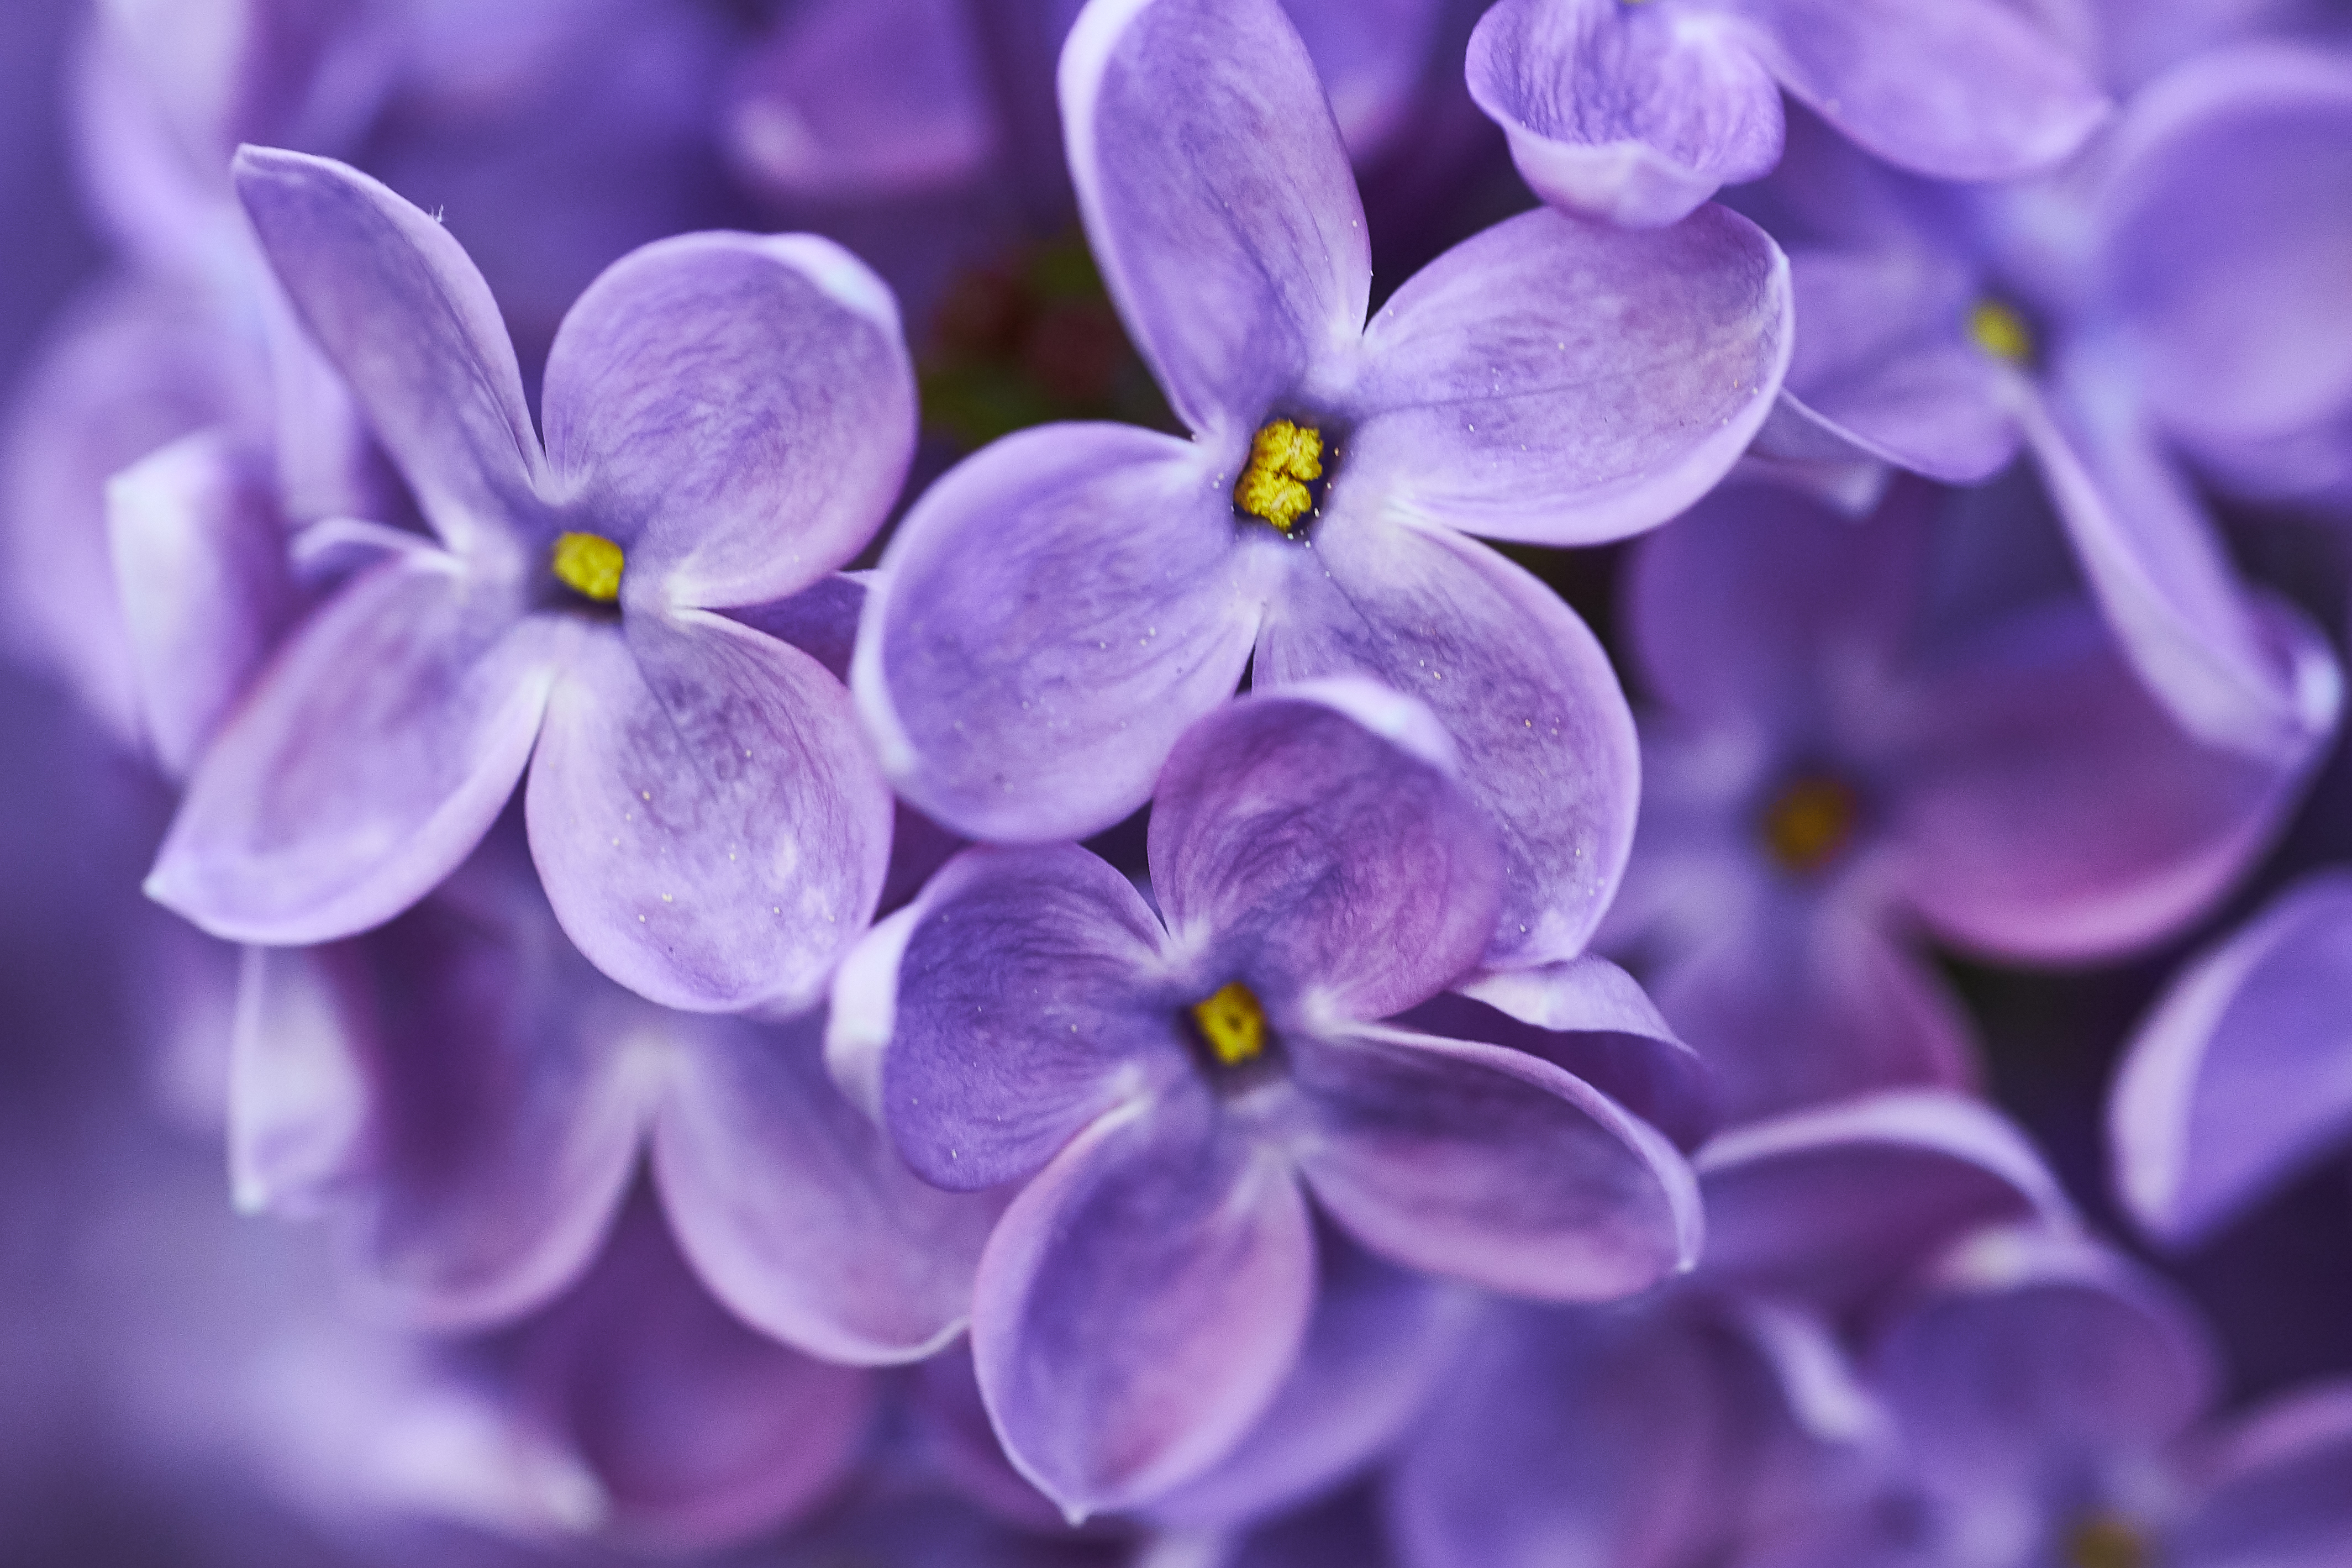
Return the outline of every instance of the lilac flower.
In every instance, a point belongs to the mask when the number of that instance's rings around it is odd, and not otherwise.
[[[1297,37],[1270,0],[1119,0],[1089,8],[1064,53],[1064,119],[1089,235],[1122,315],[1194,441],[1112,426],[1049,426],[999,442],[928,490],[893,540],[861,637],[853,685],[891,775],[913,803],[975,838],[1032,843],[1094,832],[1139,805],[1177,734],[1251,674],[1257,686],[1349,671],[1374,675],[1433,704],[1465,752],[1466,782],[1502,822],[1509,873],[1490,963],[1531,963],[1574,957],[1610,894],[1630,832],[1634,782],[1630,724],[1599,647],[1554,594],[1454,529],[1558,543],[1590,542],[1649,527],[1700,494],[1734,458],[1763,416],[1786,345],[1786,301],[1772,248],[1744,221],[1713,211],[1670,233],[1630,237],[1538,211],[1509,220],[1438,259],[1361,327],[1370,281],[1362,219],[1342,151]]]
[[[2302,1171],[2352,1141],[2352,879],[2336,868],[2308,876],[2184,970],[2139,1027],[2118,1069],[2109,1102],[2108,1131],[2115,1190],[2139,1225],[2169,1247],[2197,1246]]]
[[[1912,1462],[1909,1485],[1850,1517],[1845,1531],[1795,1560],[1841,1564],[1936,1564],[1959,1568],[2017,1568],[2054,1562],[2095,1567],[2158,1562],[2191,1568],[2257,1562],[2289,1568],[2337,1563],[2352,1521],[2352,1388],[2325,1386],[2285,1397],[2219,1430],[2197,1430],[2217,1390],[2220,1367],[2201,1325],[2159,1281],[2080,1238],[1997,1232],[1961,1248],[1911,1308],[1886,1328],[1873,1354],[1873,1383],[1895,1418]]]
[[[1717,1070],[1732,1120],[1890,1084],[1964,1084],[1973,1077],[1965,1024],[1939,982],[1909,951],[1920,935],[2012,960],[2068,963],[2147,945],[2184,926],[2230,887],[2270,838],[2304,783],[2304,771],[2201,746],[2179,732],[2126,668],[2099,617],[2075,598],[2046,600],[1938,626],[1933,557],[1964,518],[1938,522],[1938,494],[1916,484],[1898,488],[1865,526],[1773,486],[1728,486],[1637,551],[1627,586],[1629,631],[1641,669],[1662,705],[1643,727],[1648,792],[1624,898],[1612,913],[1611,940],[1646,955],[1660,1008]]]
[[[2237,578],[2182,467],[2186,457],[2235,489],[2273,492],[2304,485],[2298,436],[2352,412],[2352,339],[2336,327],[2336,280],[2351,238],[2337,195],[2352,132],[2352,80],[2342,60],[2311,52],[2253,47],[2208,56],[2141,91],[2098,152],[2053,178],[1988,189],[1937,185],[1870,164],[1814,125],[1792,141],[1791,157],[1759,197],[1790,251],[1803,321],[1782,407],[1760,445],[1793,456],[1859,451],[1953,483],[1981,480],[2029,447],[2064,520],[2084,573],[2137,670],[2180,721],[2206,741],[2294,765],[2323,742],[2336,721],[2340,688],[2317,637],[2270,614]]]
[[[2046,34],[1998,0],[1948,0],[1930,8],[1883,0],[1832,5],[1806,0],[1502,0],[1482,21],[1471,42],[1467,74],[1474,97],[1508,134],[1518,168],[1543,198],[1563,209],[1638,227],[1675,224],[1722,187],[1768,174],[1781,156],[1783,88],[1863,146],[1899,166],[1956,181],[2011,178],[2053,165],[2077,147],[2110,108],[2096,87]]]
[[[810,237],[690,236],[635,253],[605,274],[568,317],[549,362],[544,457],[486,286],[432,218],[341,164],[252,149],[240,155],[240,189],[283,279],[438,535],[383,538],[390,558],[359,574],[283,648],[199,763],[150,882],[153,895],[218,935],[278,943],[329,941],[387,920],[440,881],[479,840],[525,771],[533,852],[564,930],[600,967],[656,1001],[704,1011],[808,998],[874,909],[887,854],[889,804],[835,679],[814,658],[716,611],[827,591],[827,575],[870,537],[895,491],[912,440],[912,391],[888,294],[846,253]]]
[[[1420,705],[1358,681],[1242,699],[1188,731],[1160,776],[1149,837],[1158,914],[1115,870],[1075,847],[968,851],[858,950],[835,993],[835,1062],[924,1179],[965,1191],[1027,1180],[983,1250],[972,1312],[980,1387],[1010,1457],[1047,1494],[1077,1513],[1143,1502],[1200,1475],[1244,1437],[1297,1363],[1316,1294],[1307,1192],[1344,1230],[1391,1261],[1537,1298],[1601,1300],[1640,1289],[1694,1256],[1698,1217],[1686,1166],[1664,1138],[1565,1071],[1532,1055],[1376,1022],[1424,1001],[1477,961],[1501,894],[1502,860],[1484,814],[1454,780],[1450,743]]]

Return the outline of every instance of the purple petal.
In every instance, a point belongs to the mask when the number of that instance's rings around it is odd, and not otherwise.
[[[1651,528],[1699,499],[1730,467],[1770,413],[1795,338],[1787,261],[1762,230],[1729,211],[1715,207],[1662,232],[1630,232],[1544,210],[1517,216],[1453,248],[1408,281],[1374,318],[1365,340],[1369,363],[1349,404],[1360,417],[1334,475],[1325,510],[1360,507],[1496,537],[1558,545],[1593,543]]]
[[[886,1018],[851,994],[836,1000],[846,1015],[835,1023],[888,1041],[874,1078],[877,1105],[902,1156],[927,1181],[962,1191],[991,1187],[1034,1173],[1086,1124],[1188,1066],[1175,1030],[1178,1001],[1160,1005],[1153,993],[1165,985],[1159,922],[1132,886],[1105,862],[1073,845],[1022,850],[971,850],[947,865],[911,908],[877,931],[873,943],[844,968],[844,993],[867,957],[895,968],[895,997]],[[903,944],[895,961],[881,948],[891,940]]]
[[[1455,780],[1451,744],[1421,705],[1367,681],[1318,683],[1243,698],[1198,722],[1179,741],[1160,777],[1148,835],[1153,885],[1176,946],[1251,978],[1277,1009],[1304,1008],[1318,1016],[1376,1019],[1423,1001],[1474,964],[1493,930],[1502,869],[1491,825]]]
[[[173,776],[184,776],[295,616],[299,601],[287,560],[285,531],[265,481],[215,432],[184,437],[119,474],[107,488],[108,530],[125,630],[136,666],[146,732],[156,761]]]
[[[1518,170],[1540,196],[1561,208],[1631,228],[1671,226],[1698,208],[1722,184],[1754,179],[1769,171],[1780,156],[1783,127],[1778,88],[1755,57],[1748,30],[1680,7],[1650,11],[1608,0],[1507,0],[1487,12],[1472,36],[1467,64],[1469,88],[1479,106],[1506,130]]]
[[[1897,1415],[1928,1486],[1979,1505],[2003,1495],[2030,1503],[2126,1453],[2150,1453],[2181,1433],[2214,1398],[2221,1379],[2215,1351],[2187,1307],[2160,1279],[2086,1242],[2032,1233],[1996,1233],[1973,1240],[1938,1271],[1934,1289],[1892,1324],[1874,1351],[1874,1383]]]
[[[2133,349],[2137,381],[2165,426],[2207,442],[2278,434],[2339,414],[2352,402],[2352,320],[2339,307],[2341,280],[2352,265],[2352,212],[2337,198],[2352,171],[2352,76],[2335,54],[2282,48],[2248,48],[2212,58],[2137,99],[2116,151],[2116,171],[2103,193],[2102,267]]]
[[[1493,972],[1473,977],[1404,1016],[1400,1021],[1422,1032],[1510,1047],[1542,1058],[1590,1084],[1687,1150],[1715,1131],[1719,1119],[1712,1071],[1696,1053],[1679,1040],[1640,986],[1624,971],[1599,957],[1588,956],[1528,970]]]
[[[1129,334],[1187,426],[1202,436],[1242,439],[1319,373],[1334,374],[1350,353],[1365,316],[1370,283],[1369,241],[1347,154],[1304,44],[1276,0],[1110,0],[1083,11],[1063,50],[1059,89],[1072,173],[1089,237]]]
[[[2030,1220],[2066,1225],[2072,1210],[2057,1184],[2022,1135],[1995,1111],[1973,1100],[1943,1092],[1889,1092],[1737,1129],[1708,1144],[1696,1160],[1709,1225],[1709,1245],[1699,1278],[1736,1289],[1760,1289],[1840,1308],[1867,1302],[1961,1236],[1986,1225]]]
[[[591,630],[552,698],[525,798],[533,852],[564,930],[604,973],[663,1005],[698,1011],[739,1010],[759,1003],[784,1006],[814,998],[874,912],[887,859],[891,802],[857,729],[847,692],[808,655],[713,614],[681,610],[670,616],[628,615],[621,631]]]
[[[2096,615],[2071,604],[2012,618],[1953,653],[1944,668],[1927,673],[1918,700],[1933,729],[1900,764],[1908,777],[1893,807],[1905,897],[1939,934],[1980,951],[2044,962],[2074,962],[2138,947],[2179,929],[2220,899],[2269,841],[2300,792],[2310,758],[2289,766],[2200,745],[2180,731],[2139,683]],[[2294,626],[2273,611],[2284,637]]]
[[[2200,1568],[2221,1568],[2222,1564],[2258,1563],[2283,1568],[2326,1568],[2341,1556],[2344,1542],[2352,1536],[2352,1390],[2341,1379],[2281,1397],[2256,1411],[2232,1436],[2218,1477],[2168,1536],[2167,1546],[2176,1561]]]
[[[1165,436],[1116,426],[1050,426],[998,441],[932,486],[897,531],[862,625],[853,681],[863,716],[899,790],[927,813],[976,838],[1027,842],[1081,837],[1118,822],[1144,801],[1177,734],[1238,686],[1262,613],[1274,542],[1243,547],[1227,492],[1196,447]]]
[[[1755,26],[1752,47],[1790,92],[1864,148],[1900,167],[1946,180],[2001,181],[2051,168],[2074,151],[2113,108],[2088,74],[2044,33],[1999,0],[1948,0],[1929,9],[1894,0],[1734,0]]]
[[[1447,18],[1444,0],[1282,0],[1283,9],[1298,32],[1322,81],[1350,158],[1360,166],[1366,166],[1393,152],[1411,125],[1431,56],[1439,53],[1439,29]]]
[[[713,1021],[680,1054],[654,1125],[653,1170],[679,1243],[705,1281],[735,1312],[774,1337],[835,1363],[878,1364],[927,1357],[961,1331],[970,1311],[973,1273],[1000,1205],[986,1197],[943,1194],[908,1172],[882,1133],[842,1097],[824,1072],[819,1016],[785,1028]]]
[[[494,843],[433,897],[381,930],[332,946],[247,959],[232,1073],[232,1145],[242,1205],[336,1212],[364,1294],[408,1322],[439,1330],[499,1323],[551,1299],[589,1266],[635,1168],[651,1103],[645,1074],[630,1070],[625,1037],[647,1022],[642,1009],[595,976],[562,942],[528,873]]]
[[[916,395],[895,302],[882,281],[846,250],[814,236],[709,235],[682,236],[632,252],[601,276],[566,316],[549,357],[544,402],[551,496],[585,528],[620,542],[627,553],[623,602],[630,609],[730,606],[779,598],[808,587],[856,555],[872,539],[897,496],[914,447]]]
[[[535,740],[570,628],[542,616],[519,619],[502,590],[473,581],[451,558],[423,551],[373,568],[315,614],[279,652],[198,763],[148,882],[149,894],[214,933],[229,939],[286,944],[332,940],[381,922],[412,904],[466,858],[507,802]]]
[[[239,195],[310,333],[349,383],[373,431],[410,484],[433,527],[453,549],[468,552],[499,538],[538,510],[534,493],[544,467],[511,344],[488,288],[456,240],[436,222],[380,183],[334,161],[271,149],[241,148],[234,165]]]
[[[2094,591],[2139,676],[2184,725],[2200,738],[2291,769],[2303,764],[2333,731],[2342,700],[2342,677],[2321,638],[2291,615],[2258,616],[2187,483],[2156,447],[2109,368],[2072,372],[2048,404],[2021,387],[2019,405],[2025,430]]]
[[[1342,674],[1371,675],[1428,705],[1450,732],[1463,758],[1463,785],[1490,813],[1502,835],[1507,870],[1502,911],[1482,962],[1488,967],[1513,967],[1571,958],[1582,950],[1608,904],[1629,852],[1637,806],[1638,749],[1629,709],[1598,641],[1556,594],[1494,551],[1453,534],[1335,517],[1269,616],[1255,675],[1263,684]]]
[[[1073,1514],[1139,1504],[1198,1475],[1231,1448],[1266,1409],[1297,1361],[1314,1298],[1314,1247],[1307,1206],[1286,1163],[1213,1106],[1204,1092],[1190,1091],[1132,1106],[1096,1121],[1013,1202],[982,1258],[973,1313],[973,1349],[982,1389],[1006,1451],[1033,1481]]]
[[[2352,1139],[2352,877],[2330,871],[2306,879],[2182,973],[2137,1032],[2117,1075],[2107,1113],[2116,1189],[2139,1224],[2169,1246],[2189,1247],[2203,1240],[2323,1153]]]
[[[1628,1295],[1691,1263],[1697,1256],[1701,1221],[1692,1172],[1663,1136],[1550,1062],[1504,1047],[1386,1029],[1359,1029],[1341,1040],[1293,1039],[1290,1066],[1317,1131],[1297,1157],[1319,1202],[1367,1247],[1405,1265],[1515,1294],[1556,1300],[1596,1300]]]

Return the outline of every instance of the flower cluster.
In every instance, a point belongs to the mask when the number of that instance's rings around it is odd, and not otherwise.
[[[719,1561],[817,1568],[2337,1568],[2352,1560],[2352,1231],[2337,1156],[2352,1137],[2352,884],[2337,740],[2352,501],[2352,12],[2315,0],[16,0],[5,21],[0,563],[16,733],[0,1070],[0,1560],[32,1563]]]

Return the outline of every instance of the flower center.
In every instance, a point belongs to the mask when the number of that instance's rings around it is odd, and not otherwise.
[[[2129,1522],[2111,1513],[2096,1513],[2084,1520],[2068,1535],[2064,1549],[2064,1561],[2069,1568],[2146,1568],[2150,1557],[2144,1538]]]
[[[1969,338],[1980,351],[1996,359],[2016,365],[2031,363],[2035,348],[2032,332],[2025,320],[2014,308],[1996,300],[1987,299],[1974,305],[1968,322]]]
[[[564,585],[594,603],[610,604],[617,600],[625,563],[624,551],[611,540],[592,532],[565,531],[556,539],[551,563],[552,574]]]
[[[1191,1008],[1191,1015],[1202,1040],[1220,1065],[1234,1068],[1255,1061],[1265,1053],[1267,1032],[1265,1015],[1255,994],[1240,981],[1232,981]]]
[[[1799,777],[1787,784],[1764,812],[1760,829],[1769,854],[1785,869],[1803,876],[1818,872],[1837,858],[1850,843],[1858,822],[1861,802],[1853,786],[1833,776],[1815,774]]]
[[[1317,427],[1299,426],[1286,419],[1276,419],[1264,426],[1255,436],[1249,458],[1234,489],[1234,503],[1242,512],[1263,519],[1286,536],[1315,503],[1307,482],[1323,479],[1324,440]]]

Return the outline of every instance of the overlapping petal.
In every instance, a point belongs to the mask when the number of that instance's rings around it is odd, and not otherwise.
[[[858,731],[847,693],[807,654],[717,615],[688,609],[670,616],[631,615],[620,627],[583,627],[564,678],[553,693],[525,797],[534,854],[564,930],[598,967],[648,998],[687,1010],[717,1011],[813,1000],[873,913],[887,862],[890,798]]]
[[[1116,0],[1087,8],[1066,43],[1058,83],[1071,170],[1092,244],[1129,331],[1187,426],[1207,437],[1243,440],[1288,395],[1343,365],[1365,318],[1370,275],[1369,239],[1346,151],[1304,44],[1276,0]]]
[[[2338,1378],[2277,1398],[2257,1410],[2232,1434],[2209,1489],[2168,1536],[2167,1545],[2180,1563],[2210,1566],[2255,1562],[2284,1568],[2324,1568],[2352,1530],[2352,1393]]]
[[[626,551],[621,592],[631,611],[740,605],[782,597],[806,588],[856,555],[874,535],[898,493],[914,443],[914,386],[896,305],[883,282],[848,251],[815,237],[709,234],[677,237],[635,251],[604,273],[567,314],[549,356],[544,401],[551,500]]]

